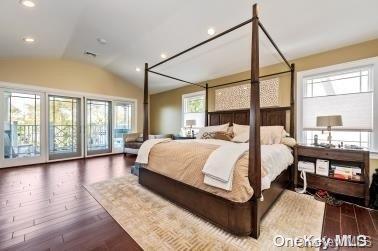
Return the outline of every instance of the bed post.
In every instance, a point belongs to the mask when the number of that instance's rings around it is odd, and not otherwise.
[[[249,149],[249,168],[248,173],[249,181],[254,191],[251,204],[252,209],[251,222],[251,229],[252,227],[251,237],[258,239],[260,232],[260,216],[258,211],[261,194],[261,158],[260,135],[260,108],[259,73],[259,24],[257,4],[253,4],[252,34],[251,77],[250,110],[250,126]]]
[[[148,111],[148,98],[149,100],[148,93],[148,65],[149,64],[145,63],[144,78],[144,112],[143,131],[143,141],[144,141],[148,140],[149,130]]]
[[[294,123],[295,121],[295,109],[294,104],[295,96],[294,98],[295,92],[295,64],[291,64],[291,87],[290,106],[290,137],[296,138],[295,137]]]
[[[295,137],[294,123],[295,119],[295,111],[294,102],[295,96],[294,98],[295,92],[295,64],[291,64],[290,67],[290,137],[296,138]]]
[[[208,83],[206,83],[205,90],[205,126],[208,126]]]

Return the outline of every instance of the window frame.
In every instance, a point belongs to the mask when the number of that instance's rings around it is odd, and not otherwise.
[[[197,96],[204,96],[204,105],[205,105],[204,109],[203,116],[205,116],[205,112],[206,106],[205,101],[206,103],[206,91],[196,91],[198,92],[187,93],[182,95],[182,104],[181,121],[181,127],[183,128],[187,128],[185,125],[185,105],[185,99]],[[196,129],[203,127],[201,126],[196,126],[198,125],[194,126],[191,128]]]
[[[304,82],[309,78],[313,77],[317,75],[331,75],[335,73],[345,71],[352,70],[358,68],[371,67],[371,73],[370,71],[371,81],[371,87],[373,91],[373,129],[370,135],[371,148],[369,149],[374,157],[374,158],[378,158],[378,115],[376,115],[378,111],[378,57],[373,57],[366,59],[343,63],[309,70],[303,71],[297,73],[296,92],[296,102],[295,106],[296,110],[296,137],[298,142],[305,143],[303,125],[303,101],[305,93],[304,90],[305,85]]]

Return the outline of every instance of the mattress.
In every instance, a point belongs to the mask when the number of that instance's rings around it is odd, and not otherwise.
[[[168,177],[227,199],[231,201],[243,203],[249,200],[253,195],[253,190],[249,182],[248,175],[248,153],[244,154],[236,163],[234,173],[232,190],[228,191],[214,187],[205,184],[202,169],[211,153],[220,146],[226,144],[238,144],[233,142],[213,139],[196,139],[194,140],[178,140],[156,145],[150,151],[148,164],[146,168],[150,170]],[[293,163],[293,156],[290,148],[281,144],[273,145],[261,145],[262,181],[262,189],[268,189],[272,181],[284,170]]]

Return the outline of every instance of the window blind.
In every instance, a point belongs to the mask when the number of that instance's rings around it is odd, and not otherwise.
[[[373,92],[360,92],[362,93],[357,93],[338,95],[311,97],[305,97],[303,100],[303,130],[311,130],[316,129],[316,116],[338,115],[342,115],[343,125],[344,126],[332,128],[332,130],[344,130],[367,131],[373,131]]]

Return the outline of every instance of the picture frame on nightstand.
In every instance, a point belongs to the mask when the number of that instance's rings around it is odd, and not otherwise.
[[[317,159],[316,162],[316,174],[324,176],[328,176],[329,174],[330,164],[329,160],[319,159]]]

